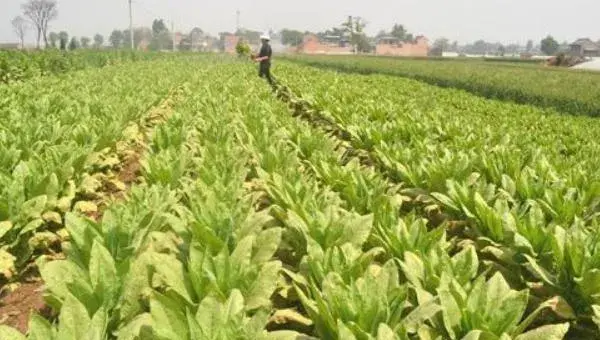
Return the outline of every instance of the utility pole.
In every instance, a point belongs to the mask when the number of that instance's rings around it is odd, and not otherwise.
[[[132,0],[129,0],[129,17],[130,21],[129,25],[130,35],[130,45],[132,50],[134,50],[134,38],[133,25],[132,6]]]
[[[240,29],[240,12],[238,9],[236,12],[236,31],[239,31]]]
[[[171,23],[172,39],[173,42],[172,47],[173,52],[177,51],[176,50],[176,43],[175,38],[176,40],[176,34],[174,28],[174,22],[172,19]]]

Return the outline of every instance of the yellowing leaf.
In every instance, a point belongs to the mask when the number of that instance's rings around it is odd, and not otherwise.
[[[310,319],[300,314],[294,309],[277,309],[270,319],[270,322],[280,325],[287,324],[295,324],[305,326],[310,326],[314,323]]]
[[[51,246],[60,242],[60,238],[55,234],[51,232],[47,231],[42,231],[44,232],[39,232],[35,233],[28,241],[30,249],[37,250],[46,250]]]
[[[569,323],[562,323],[564,324],[548,325],[542,326],[515,337],[515,340],[536,340],[540,339],[547,340],[560,340],[564,339],[569,329]]]
[[[0,273],[4,278],[9,279],[16,273],[15,265],[15,261],[16,259],[13,255],[2,249],[0,249]]]
[[[98,207],[95,203],[87,201],[80,201],[75,204],[73,211],[81,213],[94,213],[98,211]]]
[[[13,228],[13,223],[10,221],[3,221],[1,222],[0,223],[0,239],[9,231]]]
[[[62,224],[62,219],[61,215],[57,212],[53,211],[47,211],[42,215],[42,219],[46,222],[52,222],[59,225]]]
[[[78,191],[84,194],[88,195],[93,194],[100,188],[101,188],[102,184],[99,180],[94,177],[89,175],[90,174],[85,174],[79,187]]]
[[[73,197],[63,197],[59,199],[57,203],[57,207],[61,212],[65,213],[71,210],[72,203],[73,199]]]

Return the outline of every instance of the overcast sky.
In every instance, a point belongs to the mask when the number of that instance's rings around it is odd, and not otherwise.
[[[236,10],[241,10],[241,26],[261,31],[271,29],[294,28],[303,30],[320,31],[338,25],[349,15],[361,16],[368,21],[367,32],[374,34],[382,29],[388,29],[395,23],[404,24],[410,32],[425,35],[431,39],[445,37],[462,43],[482,39],[492,42],[512,43],[517,42],[524,44],[530,38],[537,42],[547,34],[553,34],[558,41],[571,41],[580,37],[590,37],[596,40],[600,39],[600,0],[571,0],[567,2],[555,0],[344,0],[206,0],[134,0],[134,26],[150,26],[153,18],[158,16],[175,22],[175,29],[185,32],[196,26],[213,34],[223,31],[234,31],[236,22]],[[51,31],[67,30],[71,35],[93,37],[97,32],[107,37],[114,28],[124,29],[128,27],[127,0],[58,0],[59,18],[51,24]],[[11,19],[21,13],[21,4],[26,0],[0,0],[0,42],[13,42],[17,41],[10,23]],[[28,41],[33,43],[33,32],[30,32]]]

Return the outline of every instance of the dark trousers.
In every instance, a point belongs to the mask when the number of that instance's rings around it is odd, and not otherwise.
[[[260,64],[259,71],[259,77],[263,78],[264,77],[266,78],[269,83],[269,84],[273,85],[273,81],[271,77],[270,69],[271,65],[269,64]]]

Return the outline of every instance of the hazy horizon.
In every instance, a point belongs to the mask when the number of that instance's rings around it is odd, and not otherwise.
[[[432,40],[443,37],[462,44],[481,39],[491,42],[524,44],[529,38],[537,42],[550,33],[560,42],[585,37],[600,40],[600,27],[596,22],[600,7],[600,1],[572,0],[568,9],[548,5],[547,1],[533,0],[526,2],[511,0],[456,0],[452,1],[434,0],[407,0],[403,2],[384,0],[367,2],[361,1],[323,1],[307,0],[298,2],[266,0],[256,3],[238,0],[212,2],[204,4],[190,0],[175,0],[170,3],[159,0],[136,0],[134,4],[134,26],[150,26],[154,18],[164,18],[170,30],[172,19],[176,31],[187,32],[196,26],[213,35],[225,31],[234,31],[236,26],[236,10],[241,11],[240,22],[242,27],[262,31],[271,29],[277,31],[284,28],[313,31],[322,31],[341,24],[348,15],[359,16],[367,21],[367,33],[373,35],[382,30],[388,30],[396,23],[403,24],[408,31],[416,35],[423,34]],[[59,17],[50,24],[49,31],[66,31],[72,36],[86,36],[91,38],[98,32],[107,39],[113,29],[127,29],[129,24],[127,0],[106,0],[102,1],[76,0],[58,0]],[[10,22],[16,15],[22,15],[21,5],[25,0],[4,0],[0,14],[0,42],[18,42]],[[35,40],[35,33],[30,29],[26,42],[31,45]]]

